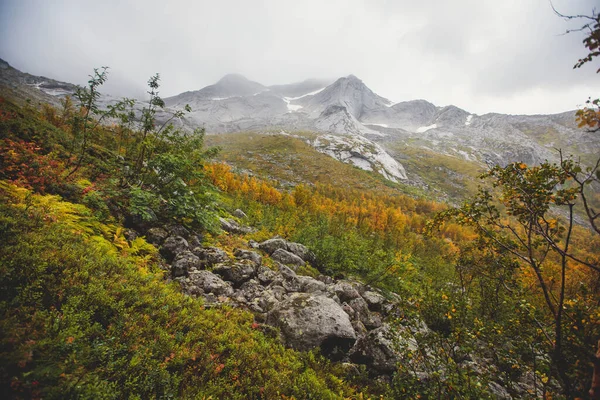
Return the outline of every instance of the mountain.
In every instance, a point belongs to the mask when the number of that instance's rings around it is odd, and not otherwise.
[[[600,150],[600,137],[577,127],[573,111],[552,115],[507,115],[495,113],[477,115],[453,105],[441,107],[421,99],[395,103],[375,93],[358,77],[351,75],[332,81],[310,79],[292,84],[267,86],[237,74],[228,74],[212,85],[164,99],[168,110],[182,110],[188,103],[193,111],[178,122],[185,130],[203,126],[210,135],[245,131],[283,133],[300,138],[320,152],[365,170],[376,172],[388,180],[427,190],[437,197],[459,197],[477,173],[490,165],[520,161],[530,164],[558,160],[558,148],[581,159],[585,163],[591,163]],[[76,90],[74,85],[20,72],[3,61],[0,65],[0,84],[19,97],[57,103],[59,98]],[[109,96],[104,96],[102,104],[115,100]],[[166,113],[158,119],[169,117]]]

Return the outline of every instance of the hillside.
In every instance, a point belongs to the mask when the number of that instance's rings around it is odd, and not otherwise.
[[[588,159],[555,165],[536,159],[550,143],[560,143],[590,157],[597,142],[588,132],[575,130],[567,114],[552,116],[474,116],[455,107],[440,108],[421,100],[393,105],[351,75],[318,90],[319,80],[269,88],[236,75],[183,97],[201,109],[188,112],[177,99],[166,99],[167,108],[155,93],[149,102],[135,104],[92,95],[107,77],[99,69],[75,99],[58,94],[39,106],[25,100],[33,93],[43,103],[46,77],[36,81],[7,66],[0,90],[0,233],[1,335],[0,390],[5,398],[160,398],[505,398],[582,396],[590,385],[591,368],[578,360],[590,358],[600,332],[598,276],[600,237],[587,225],[573,224],[573,212],[594,199],[588,185],[578,186]],[[201,115],[232,130],[248,116],[250,106],[256,130],[215,135],[162,123],[167,118],[189,124]],[[273,116],[273,106],[284,109],[284,117],[307,123],[312,130],[292,130],[262,123]],[[377,112],[389,117],[387,128],[370,123],[370,132],[360,130]],[[487,180],[475,179],[495,156],[504,163],[487,171]],[[435,200],[466,198],[461,208]],[[392,119],[406,128],[391,128]],[[568,139],[571,131],[580,141]],[[158,76],[149,80],[158,87]]]

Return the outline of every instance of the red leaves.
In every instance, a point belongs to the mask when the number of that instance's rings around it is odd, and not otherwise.
[[[2,175],[6,178],[28,188],[32,188],[43,193],[52,185],[60,184],[60,175],[64,168],[62,163],[48,154],[46,155],[40,154],[41,149],[35,142],[15,141],[8,139],[3,139],[0,143],[0,162],[3,166]]]

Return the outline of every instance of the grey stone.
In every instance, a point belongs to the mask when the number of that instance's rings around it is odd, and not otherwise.
[[[326,289],[326,285],[322,282],[315,279],[311,277],[305,276],[296,276],[300,283],[302,292],[311,293],[324,292]]]
[[[231,214],[234,216],[241,219],[247,218],[247,216],[241,209],[237,209]]]
[[[382,322],[380,316],[377,314],[373,314],[369,311],[368,306],[365,300],[361,296],[353,299],[348,302],[349,306],[355,311],[355,319],[360,320],[364,324],[367,329],[373,329],[381,326]]]
[[[199,287],[206,293],[211,293],[217,296],[229,296],[233,295],[234,291],[230,284],[222,280],[221,278],[209,271],[201,270],[190,272],[189,276],[190,284]]]
[[[209,267],[219,263],[226,263],[230,261],[230,259],[226,252],[219,248],[215,247],[197,247],[192,250],[193,253],[198,256],[202,263],[203,267]]]
[[[189,250],[189,246],[187,241],[183,237],[179,236],[168,236],[165,240],[160,248],[160,252],[163,257],[169,262],[173,260],[177,254],[185,250]]]
[[[276,273],[267,267],[263,266],[259,266],[257,270],[257,278],[261,284],[265,285],[269,285],[270,283],[274,281],[274,280],[277,275]]]
[[[340,281],[334,285],[333,289],[334,291],[342,302],[348,302],[353,299],[360,297],[360,295],[351,283],[347,281]]]
[[[303,260],[309,262],[314,262],[315,257],[313,253],[305,246],[299,243],[291,242],[287,242],[287,250],[292,253],[299,257]]]
[[[301,258],[294,254],[286,250],[282,249],[276,249],[271,255],[272,259],[276,261],[280,262],[286,265],[290,265],[296,267],[305,265],[305,262]]]
[[[221,225],[221,229],[227,232],[235,234],[246,234],[254,231],[251,227],[242,226],[233,219],[226,219],[220,217],[219,220]]]
[[[177,254],[172,264],[172,273],[174,277],[177,277],[187,275],[191,270],[195,269],[200,268],[200,261],[198,257],[188,250],[186,250]]]
[[[170,235],[172,236],[176,236],[189,237],[190,233],[188,229],[183,226],[178,224],[174,224],[167,227],[167,231],[168,230]]]
[[[262,258],[257,252],[246,250],[240,249],[236,249],[234,253],[234,256],[239,259],[243,259],[252,261],[255,265],[257,267],[261,265],[262,263]]]
[[[381,327],[373,330],[363,337],[359,338],[350,353],[350,359],[354,362],[361,364],[366,364],[368,368],[372,368],[378,372],[386,374],[390,374],[396,371],[396,366],[399,360],[399,355],[394,345],[394,334],[389,325],[385,324]]]
[[[370,310],[375,311],[380,311],[382,305],[385,301],[385,297],[378,293],[373,291],[365,291],[362,295],[363,299],[367,302],[368,305]]]
[[[239,287],[243,283],[255,276],[256,272],[255,267],[250,263],[244,263],[240,262],[232,265],[222,264],[218,264],[214,267],[213,272],[223,277],[224,280],[229,281],[233,283],[235,287]]]
[[[276,250],[281,249],[287,250],[287,243],[288,242],[283,239],[279,238],[273,238],[259,243],[259,248],[264,251],[268,254],[270,255],[276,251]]]
[[[280,328],[284,339],[287,345],[295,349],[304,351],[320,346],[324,355],[337,355],[345,353],[355,343],[356,335],[348,316],[341,307],[330,298],[320,295],[315,295],[304,293],[294,293],[287,299],[276,305],[267,315],[267,323]]]

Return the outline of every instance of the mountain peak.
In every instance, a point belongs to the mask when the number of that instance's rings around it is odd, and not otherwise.
[[[217,84],[226,83],[230,83],[228,84],[235,83],[243,83],[252,82],[244,76],[240,74],[235,73],[231,73],[222,77],[217,83]]]

